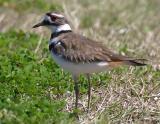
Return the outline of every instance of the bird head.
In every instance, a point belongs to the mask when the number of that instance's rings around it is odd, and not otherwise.
[[[42,21],[32,27],[35,28],[42,26],[45,26],[49,28],[53,33],[57,33],[63,31],[70,31],[71,29],[70,25],[69,25],[68,21],[62,14],[55,12],[49,12],[45,14],[42,20]]]

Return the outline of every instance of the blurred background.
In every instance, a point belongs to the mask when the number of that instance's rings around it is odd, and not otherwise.
[[[160,0],[0,0],[0,123],[60,123],[77,123],[72,113],[67,112],[71,111],[73,106],[71,103],[72,99],[73,85],[72,83],[65,83],[67,82],[71,82],[71,78],[69,74],[63,72],[52,60],[48,48],[48,41],[50,37],[50,32],[44,28],[31,29],[33,25],[41,20],[41,19],[46,12],[55,11],[63,12],[68,19],[74,31],[96,40],[103,42],[109,48],[121,54],[135,57],[148,59],[150,64],[148,67],[142,69],[132,68],[122,68],[116,69],[108,73],[93,76],[93,97],[92,110],[89,115],[81,113],[80,122],[87,123],[127,123],[131,122],[136,123],[160,123],[160,104],[159,97],[160,81],[159,77],[160,73],[160,6]],[[82,103],[86,101],[87,85],[84,78],[82,76],[80,80],[85,83],[81,83],[81,92],[83,95],[81,97]]]

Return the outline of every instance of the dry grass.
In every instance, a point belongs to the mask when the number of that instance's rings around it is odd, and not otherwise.
[[[87,36],[98,41],[102,41],[110,48],[122,54],[126,54],[131,56],[147,58],[149,61],[150,66],[142,68],[124,68],[116,69],[108,73],[111,75],[111,80],[100,87],[94,85],[92,91],[92,105],[91,110],[89,114],[85,113],[85,110],[80,116],[80,123],[98,123],[96,124],[118,123],[153,124],[160,123],[160,81],[159,77],[160,65],[160,24],[159,26],[160,15],[159,11],[160,1],[158,0],[154,0],[150,1],[146,0],[118,0],[100,0],[102,1],[94,0],[82,0],[80,1],[76,0],[64,1],[66,0],[61,0],[62,5],[65,13],[69,20],[70,20],[75,31]],[[15,28],[17,30],[21,29],[27,32],[36,32],[31,29],[32,25],[37,22],[42,14],[37,12],[31,13],[25,13],[25,15],[21,15],[16,11],[12,9],[5,8],[4,12],[0,14],[0,31],[5,32],[11,28]],[[67,103],[65,111],[70,111],[73,107],[72,103],[73,99],[72,93],[68,93],[61,98],[66,99]],[[86,95],[82,95],[81,102],[81,109],[86,108]],[[42,34],[48,38],[48,31],[40,29],[35,33]],[[97,79],[96,83],[100,82]],[[103,76],[106,74],[102,74]]]
[[[79,107],[80,107],[82,112],[80,116],[80,123],[84,124],[89,123],[107,124],[108,123],[123,123],[154,124],[159,123],[160,119],[159,120],[160,114],[160,104],[159,97],[160,99],[159,90],[160,86],[156,76],[155,78],[154,75],[154,71],[152,70],[147,70],[150,68],[144,68],[143,72],[139,71],[141,70],[136,68],[131,67],[131,68],[122,71],[125,71],[120,74],[117,70],[116,70],[109,72],[111,76],[111,79],[106,86],[93,86],[92,93],[92,100],[91,109],[89,113],[86,113],[87,101],[87,95],[83,94],[81,99],[79,103],[80,103]],[[73,107],[73,100],[74,102],[73,96],[70,92],[68,96],[68,94],[63,97],[67,102],[68,104],[66,105],[65,112],[66,110],[70,112],[71,112]],[[138,73],[142,73],[140,77]],[[134,73],[137,71],[137,74]],[[105,75],[104,73],[103,76]]]

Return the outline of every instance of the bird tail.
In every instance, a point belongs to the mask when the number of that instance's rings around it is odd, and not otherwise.
[[[125,64],[135,66],[143,66],[147,65],[146,62],[148,60],[144,59],[132,59],[134,60],[128,60],[125,61],[124,60]]]

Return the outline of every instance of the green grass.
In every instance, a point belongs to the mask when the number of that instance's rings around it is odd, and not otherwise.
[[[0,61],[0,117],[1,123],[23,123],[21,122],[28,123],[57,123],[65,120],[63,119],[67,119],[66,123],[68,122],[70,115],[69,113],[60,111],[64,108],[65,104],[64,99],[58,99],[56,100],[49,96],[51,92],[54,95],[60,95],[69,90],[72,85],[71,83],[67,84],[66,82],[68,81],[70,77],[68,75],[66,76],[63,75],[61,69],[59,69],[55,63],[51,61],[48,57],[43,60],[36,55],[33,50],[35,49],[38,40],[38,36],[33,34],[26,34],[20,31],[21,32],[9,32],[5,34],[0,34],[0,49],[1,47],[0,54],[1,52]],[[43,53],[47,52],[46,48],[43,48]],[[50,92],[49,87],[54,87]],[[44,43],[45,45],[45,40]]]
[[[132,1],[124,0],[100,0],[102,1],[94,0],[84,0],[78,1],[72,0],[68,1],[64,0],[54,0],[56,1],[48,0],[45,1],[41,0],[27,0],[0,0],[0,31],[3,30],[0,34],[0,123],[5,124],[11,123],[28,124],[40,123],[45,124],[52,123],[59,124],[82,123],[80,122],[102,124],[123,123],[133,123],[137,124],[146,123],[160,123],[160,110],[159,97],[160,81],[159,77],[160,73],[159,63],[160,57],[160,49],[159,44],[160,38],[159,22],[160,18],[159,9],[160,4],[159,0],[147,1],[149,0],[130,0]],[[70,74],[62,70],[52,59],[48,49],[49,32],[38,30],[31,30],[32,25],[36,23],[38,17],[48,11],[53,11],[57,10],[62,10],[66,13],[74,28],[91,38],[105,43],[107,47],[111,48],[119,53],[140,58],[146,58],[150,60],[149,65],[145,67],[120,67],[104,73],[96,74],[92,75],[92,95],[91,110],[89,114],[84,113],[83,107],[80,107],[79,113],[80,121],[75,118],[74,113],[68,110],[73,110],[73,85]],[[81,76],[79,85],[81,94],[80,101],[85,107],[87,103],[87,84],[85,76]],[[39,42],[41,46],[37,46]]]

